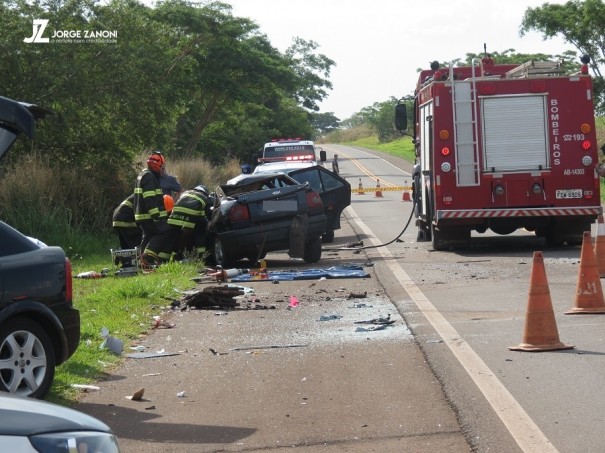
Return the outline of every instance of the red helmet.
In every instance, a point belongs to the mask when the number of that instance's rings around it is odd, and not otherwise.
[[[165,162],[165,160],[162,154],[158,153],[153,153],[148,157],[147,161],[147,165],[150,170],[154,172],[158,173],[162,170],[161,169]]]
[[[168,195],[164,195],[163,197],[164,201],[164,206],[166,211],[170,213],[173,209],[174,205],[174,200],[172,196]]]

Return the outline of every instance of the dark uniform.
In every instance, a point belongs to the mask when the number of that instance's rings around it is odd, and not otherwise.
[[[141,245],[142,235],[141,230],[135,221],[134,208],[133,210],[134,193],[126,199],[114,210],[112,218],[112,225],[120,244],[120,249],[133,249]]]
[[[168,213],[165,208],[163,195],[159,181],[160,171],[164,163],[164,157],[154,152],[147,160],[148,169],[143,170],[139,175],[136,182],[134,193],[134,204],[135,221],[141,228],[143,232],[141,247],[143,264],[158,264],[169,259],[170,255],[163,252],[167,242],[170,231],[167,222]]]
[[[172,245],[171,250],[174,254],[174,259],[182,259],[185,252],[194,253],[201,257],[206,251],[208,215],[209,216],[211,204],[208,195],[207,189],[203,186],[197,186],[196,188],[183,192],[177,200],[171,213],[168,219],[168,224],[171,230],[170,236]]]

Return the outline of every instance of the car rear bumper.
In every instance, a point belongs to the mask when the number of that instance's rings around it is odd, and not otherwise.
[[[292,220],[288,219],[282,221],[267,223],[263,223],[245,228],[222,232],[217,234],[225,249],[231,255],[239,257],[246,257],[255,252],[261,249],[266,252],[289,249],[290,243],[290,236]],[[327,225],[327,220],[325,214],[309,216],[306,236],[307,240],[320,237],[325,233]]]

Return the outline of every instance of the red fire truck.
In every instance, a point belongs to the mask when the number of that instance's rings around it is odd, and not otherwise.
[[[549,245],[581,244],[583,234],[601,213],[599,179],[595,169],[598,163],[591,78],[588,74],[588,58],[583,56],[581,72],[571,75],[563,74],[560,64],[553,62],[530,62],[520,65],[497,65],[490,56],[473,61],[471,66],[441,69],[435,61],[429,70],[421,71],[414,98],[413,117],[413,139],[416,155],[412,186],[415,214],[419,240],[431,240],[435,250],[469,246],[471,231],[486,232],[488,228],[498,234],[509,234],[520,228],[535,232],[537,236],[544,237]],[[400,103],[396,109],[397,128],[403,132],[407,127],[406,104]]]

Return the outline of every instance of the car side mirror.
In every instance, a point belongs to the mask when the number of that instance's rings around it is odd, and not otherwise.
[[[403,134],[407,129],[407,113],[406,104],[400,103],[395,106],[395,122],[397,130]]]
[[[319,155],[320,153],[320,161],[322,162],[326,162],[327,158],[327,154],[325,150],[321,149]]]

